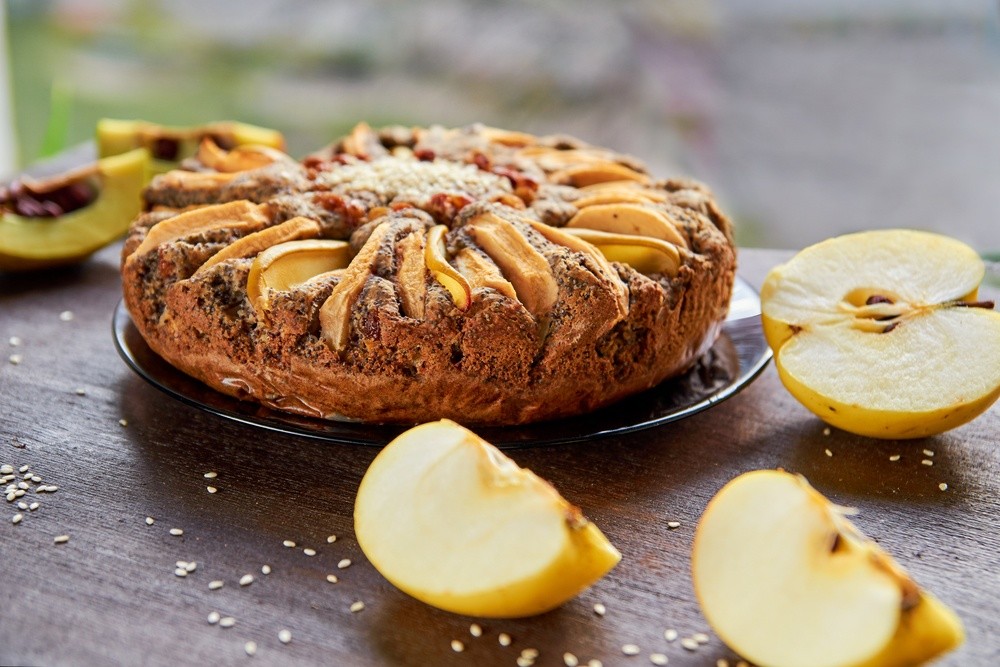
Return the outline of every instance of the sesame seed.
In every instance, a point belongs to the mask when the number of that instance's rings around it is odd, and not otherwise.
[[[235,626],[235,619],[232,617],[224,617],[219,620],[219,626],[225,628],[229,628]]]
[[[189,573],[193,572],[195,571],[197,567],[197,563],[194,561],[192,561],[187,563],[183,566],[185,570]]]
[[[18,513],[12,516],[12,523],[16,525],[17,524],[18,524],[22,521],[23,517],[22,513]]]
[[[942,482],[938,484],[938,486],[939,490],[943,491],[947,491],[948,487],[947,483]]]
[[[519,656],[516,661],[517,667],[532,667],[534,664],[534,660],[530,658],[527,658],[523,656]]]
[[[220,580],[214,580],[208,583],[208,588],[211,590],[218,590],[224,586],[224,581]]]
[[[239,582],[240,586],[248,586],[254,582],[254,578],[252,574],[245,574],[240,578]]]
[[[352,603],[349,608],[352,613],[356,613],[362,611],[365,607],[364,601],[357,601]]]
[[[595,603],[593,606],[593,610],[596,615],[600,616],[604,616],[606,612],[606,608],[604,604],[600,603]]]
[[[278,632],[278,638],[281,643],[287,644],[291,641],[292,637],[291,632],[287,629],[283,629]]]
[[[824,450],[824,451],[827,457],[832,457],[833,455],[832,451],[828,448]]]
[[[128,421],[126,419],[122,418],[118,422],[120,426],[125,427],[128,425]]]
[[[477,623],[471,624],[469,629],[470,635],[477,638],[482,636],[482,628]]]
[[[629,656],[637,655],[640,653],[640,649],[637,645],[633,644],[624,644],[621,648],[623,654]]]
[[[151,526],[155,523],[155,519],[152,517],[146,517],[145,522],[146,524]]]
[[[18,508],[22,510],[28,510],[29,506],[28,503],[24,502],[25,501],[21,501],[17,503]]]
[[[261,566],[261,572],[265,575],[269,575],[272,571],[271,565],[265,564]]]
[[[563,660],[564,664],[568,667],[578,667],[579,661],[577,657],[573,653],[569,652],[565,652],[563,655]]]
[[[213,494],[217,493],[218,489],[215,487],[211,486],[207,486],[206,489],[209,494]]]
[[[600,660],[595,658],[588,661],[587,666],[588,667],[603,667],[603,663]]]
[[[7,493],[5,497],[8,502],[12,502],[17,498],[16,493],[15,491],[11,491]]]
[[[33,511],[37,510],[39,506],[39,502],[32,502],[28,507],[29,511]]]
[[[11,474],[14,472],[13,466],[9,464],[3,464],[0,468],[0,474],[6,475]]]
[[[716,661],[716,667],[729,667],[729,662],[725,659],[721,658]]]
[[[921,461],[921,464],[927,466],[933,466],[933,461],[929,459],[925,459]]]
[[[63,544],[69,541],[69,535],[59,535],[61,536],[56,536],[54,539],[54,543],[57,544]]]
[[[19,471],[20,473],[24,473],[28,471],[30,466],[27,464],[20,466]]]
[[[19,498],[24,496],[27,490],[23,489],[18,489],[13,492],[15,498]]]
[[[927,449],[923,449],[922,451],[925,456],[932,457],[934,456],[934,451]]]
[[[252,656],[256,654],[257,646],[256,642],[252,641],[247,641],[244,646],[244,650],[248,656]]]
[[[528,659],[533,660],[537,659],[539,655],[538,649],[532,648],[526,648],[521,651],[520,656]]]
[[[667,524],[668,528],[673,529],[680,527],[681,523],[677,521],[669,521]]]
[[[23,356],[19,354],[12,354],[8,357],[10,365],[19,365],[23,360]]]
[[[79,396],[83,396],[86,395],[86,391],[83,387],[79,387],[75,389],[75,394]]]
[[[348,567],[353,563],[350,559],[345,558],[341,560],[340,560],[337,565],[338,569],[344,569]]]
[[[465,650],[464,644],[460,640],[454,639],[450,643],[452,651],[459,653]]]
[[[21,490],[26,490],[30,488],[30,485],[26,482],[22,481],[22,482],[17,483],[17,488]]]
[[[22,341],[19,337],[15,336],[11,336],[8,341],[10,346],[15,347],[21,345]]]
[[[326,574],[326,579],[329,583],[334,584],[338,583],[338,579],[336,575],[332,574],[328,574],[327,576]]]
[[[74,320],[74,313],[68,310],[64,310],[59,315],[59,320],[66,322]]]
[[[217,473],[213,471],[208,472],[204,473],[203,477],[207,479],[213,479],[217,477]]]
[[[188,561],[179,560],[175,562],[175,566],[178,567],[182,568],[186,566],[187,562]]]
[[[218,611],[213,611],[208,614],[207,620],[209,624],[213,625],[219,622],[221,617]]]
[[[330,544],[334,543],[337,539],[337,535],[329,535],[326,539],[327,543]]]
[[[894,462],[899,461],[901,457],[899,454],[895,454],[890,456],[889,459],[890,462]]]
[[[829,436],[831,433],[831,429],[828,427],[827,427],[823,429],[823,435],[825,436]]]
[[[283,542],[283,546],[289,548],[293,548],[297,545],[294,541],[288,540],[284,540]]]
[[[510,646],[512,640],[510,635],[506,633],[499,633],[498,637],[498,641],[499,645],[505,647]]]
[[[680,640],[680,643],[683,648],[690,651],[693,651],[697,649],[699,645],[697,641],[689,637],[685,637]]]
[[[172,528],[169,530],[169,534],[173,536],[180,536],[184,533],[183,529],[177,528]]]
[[[303,552],[306,556],[315,556],[317,552],[314,549],[310,548],[305,548],[304,547]]]
[[[174,574],[179,577],[186,577],[188,573],[188,572],[185,568],[181,567],[177,567],[174,571]]]
[[[669,661],[667,656],[662,653],[654,653],[649,656],[650,662],[654,665],[667,665]]]
[[[691,636],[698,644],[706,644],[710,641],[710,637],[704,633],[696,633]]]
[[[37,484],[41,482],[42,478],[40,476],[36,475],[31,475],[30,477],[30,481]],[[26,480],[28,478],[27,474],[26,476]]]

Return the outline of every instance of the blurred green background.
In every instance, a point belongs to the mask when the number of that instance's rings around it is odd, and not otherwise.
[[[35,162],[48,153],[89,139],[99,117],[139,118],[180,125],[232,118],[282,129],[294,155],[316,149],[357,122],[459,125],[477,121],[540,133],[565,132],[639,156],[663,175],[682,173],[709,182],[737,223],[740,244],[795,248],[844,232],[879,227],[915,227],[947,232],[987,252],[1000,251],[1000,36],[996,1],[720,0],[549,0],[529,2],[491,0],[347,1],[51,0],[0,0],[5,12],[12,169]]]

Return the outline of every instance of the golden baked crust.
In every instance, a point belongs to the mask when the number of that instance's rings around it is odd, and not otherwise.
[[[319,417],[379,422],[415,422],[448,417],[465,423],[515,424],[581,414],[651,387],[689,368],[715,341],[726,313],[735,273],[735,253],[730,225],[704,186],[686,180],[654,180],[637,160],[564,137],[540,137],[475,125],[461,129],[392,127],[376,131],[361,123],[350,135],[299,162],[270,150],[227,153],[208,143],[184,168],[156,178],[145,193],[147,211],[134,221],[122,254],[123,295],[134,322],[150,347],[174,366],[222,392],[287,411]]]

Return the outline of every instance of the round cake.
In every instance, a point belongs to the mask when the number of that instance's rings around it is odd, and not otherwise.
[[[467,424],[508,425],[578,415],[633,395],[687,370],[715,342],[726,314],[735,274],[735,254],[731,226],[704,185],[683,179],[655,179],[638,160],[564,136],[538,136],[477,125],[457,129],[391,127],[375,130],[361,123],[348,135],[299,162],[271,148],[248,146],[225,151],[207,139],[182,168],[156,177],[145,192],[145,211],[133,223],[121,256],[124,299],[136,327],[152,349],[172,365],[221,392],[281,410],[325,419],[409,423],[448,418]]]

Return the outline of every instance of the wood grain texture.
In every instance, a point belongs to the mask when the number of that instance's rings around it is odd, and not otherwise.
[[[130,372],[114,351],[109,320],[120,295],[116,248],[112,246],[78,269],[0,279],[0,464],[30,467],[58,492],[28,495],[42,504],[18,525],[11,524],[12,504],[0,518],[0,576],[8,608],[0,615],[0,663],[53,665],[306,664],[359,665],[511,665],[525,646],[540,650],[538,665],[562,665],[565,651],[609,665],[649,664],[649,653],[666,652],[672,665],[715,665],[718,658],[736,658],[716,637],[693,654],[663,640],[663,631],[709,632],[690,587],[689,556],[694,527],[709,498],[729,479],[751,469],[779,466],[802,473],[824,494],[862,511],[856,523],[900,559],[916,580],[954,607],[967,625],[968,642],[941,665],[993,665],[1000,655],[1000,531],[1000,410],[996,407],[971,424],[939,437],[903,443],[878,442],[837,431],[830,432],[785,392],[771,366],[751,387],[710,411],[659,429],[586,443],[513,451],[513,459],[547,479],[597,523],[625,556],[621,564],[597,585],[555,612],[522,621],[481,621],[483,637],[469,636],[471,619],[436,611],[391,588],[364,559],[352,535],[353,494],[376,449],[296,439],[229,422],[170,399]],[[787,253],[747,250],[741,253],[741,274],[754,285]],[[229,630],[208,624],[205,617],[214,610],[237,619]],[[182,579],[172,574],[176,560],[197,561],[197,571]],[[622,644],[637,643],[643,653],[630,659],[621,654]],[[507,649],[497,644],[497,633],[509,632],[515,640]],[[241,588],[237,581],[245,572],[256,575],[254,584]],[[921,465],[924,448],[934,450],[933,467]],[[254,659],[243,652],[248,639],[259,644]],[[293,632],[290,645],[277,640],[282,627]],[[461,655],[450,650],[452,638],[466,643]],[[602,619],[591,610],[597,601],[608,608]],[[348,611],[356,599],[367,605],[359,614]],[[225,580],[222,590],[207,589],[213,579]],[[71,536],[67,544],[52,544],[60,533]],[[19,366],[6,361],[14,353],[23,355]],[[23,339],[16,349],[7,344],[11,335]],[[75,313],[71,322],[58,317],[65,309]],[[305,545],[318,550],[313,558],[301,552]],[[326,582],[328,572],[340,576],[339,584]],[[170,536],[172,526],[184,529],[183,537]],[[354,564],[338,571],[342,557]]]

